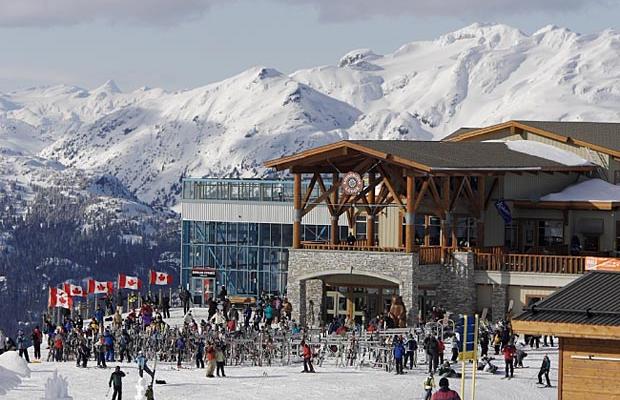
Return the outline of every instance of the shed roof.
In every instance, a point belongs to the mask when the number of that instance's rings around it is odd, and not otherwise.
[[[531,306],[524,312],[513,320],[519,321],[578,324],[612,326],[620,326],[620,272],[602,271],[592,271],[577,279],[547,298]]]

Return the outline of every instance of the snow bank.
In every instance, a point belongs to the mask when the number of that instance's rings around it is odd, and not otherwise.
[[[58,370],[54,370],[53,374],[47,381],[45,387],[45,395],[44,400],[72,400],[72,398],[68,393],[68,382],[66,378],[58,374]]]
[[[599,179],[590,179],[565,188],[563,191],[544,196],[539,200],[544,201],[583,201],[587,202],[602,201],[613,201],[620,202],[620,186],[612,184],[606,181]]]
[[[4,367],[0,366],[0,395],[6,395],[10,391],[16,387],[21,383],[21,379],[17,373]]]
[[[31,371],[27,363],[24,359],[20,357],[16,351],[9,351],[0,355],[0,367],[2,367],[17,374],[19,376],[25,378],[30,378],[31,374]]]
[[[508,148],[514,151],[550,160],[568,166],[574,166],[591,165],[591,163],[575,154],[544,143],[528,140],[505,141]]]
[[[148,387],[148,383],[146,379],[142,377],[141,376],[136,383],[136,394],[134,398],[136,400],[143,400],[145,399],[146,391]]]

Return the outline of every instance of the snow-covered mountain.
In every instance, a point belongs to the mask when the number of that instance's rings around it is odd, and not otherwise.
[[[509,119],[578,120],[619,121],[620,115],[620,33],[610,30],[590,35],[583,35],[550,25],[530,35],[508,26],[475,24],[430,41],[412,42],[390,54],[379,55],[368,49],[352,51],[334,64],[294,72],[288,76],[270,68],[256,67],[226,80],[195,89],[176,92],[144,88],[125,94],[111,81],[94,90],[65,86],[29,89],[0,95],[0,146],[25,155],[54,160],[69,168],[76,168],[114,175],[139,199],[153,204],[172,205],[177,199],[180,179],[184,176],[258,176],[266,174],[261,162],[278,156],[344,138],[417,139],[439,139],[459,127],[486,125]]]

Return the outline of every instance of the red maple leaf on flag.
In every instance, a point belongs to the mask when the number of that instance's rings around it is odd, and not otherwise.
[[[66,300],[64,297],[60,297],[59,299],[58,297],[58,303],[59,301],[62,305],[63,304],[67,301]]]
[[[164,281],[166,279],[166,275],[164,274],[159,274],[158,279],[160,281]]]
[[[98,284],[97,287],[98,290],[103,290],[105,289],[105,285],[101,284]]]
[[[136,281],[132,279],[131,279],[127,281],[127,284],[130,286],[134,286],[136,283]]]
[[[73,292],[74,294],[78,294],[82,291],[78,288],[73,288]]]

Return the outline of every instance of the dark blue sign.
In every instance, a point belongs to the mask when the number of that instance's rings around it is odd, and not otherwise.
[[[468,316],[466,324],[467,324],[467,333],[465,337],[464,333],[465,323],[465,318],[461,317],[456,327],[456,332],[460,335],[460,340],[459,347],[462,352],[473,352],[476,346],[475,339],[475,316],[471,315],[472,316]]]
[[[495,202],[495,206],[498,212],[506,224],[510,224],[512,221],[512,216],[511,211],[507,204],[506,204],[504,200],[499,200]]]

